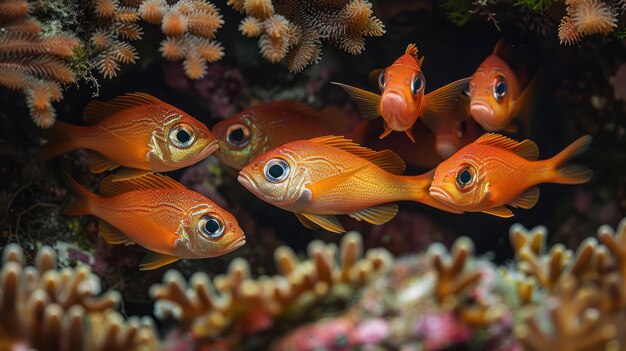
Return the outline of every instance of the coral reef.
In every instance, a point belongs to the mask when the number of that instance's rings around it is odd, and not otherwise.
[[[365,47],[364,36],[381,36],[385,33],[383,23],[372,15],[371,3],[365,0],[310,1],[302,2],[290,0],[229,0],[228,4],[238,11],[243,12],[248,16],[240,23],[239,29],[246,36],[252,38],[259,38],[258,44],[263,57],[272,62],[278,62],[285,61],[289,70],[295,73],[318,61],[321,54],[321,40],[325,39],[342,50],[355,55],[361,53]]]
[[[617,12],[606,3],[600,0],[566,0],[567,10],[567,15],[563,17],[559,26],[558,34],[561,44],[570,45],[578,43],[583,36],[598,34],[606,35],[612,32],[617,26]]]
[[[34,5],[25,0],[0,0],[0,84],[14,90],[21,90],[25,95],[30,114],[34,122],[41,127],[50,127],[54,122],[56,113],[52,103],[62,99],[62,85],[74,82],[75,76],[65,59],[71,57],[79,43],[77,39],[65,33],[57,32],[43,32],[42,24],[30,15],[34,10]]]
[[[361,238],[355,231],[344,236],[340,246],[314,241],[308,247],[308,260],[300,261],[289,247],[283,246],[275,250],[275,260],[281,274],[272,277],[264,276],[254,279],[250,275],[250,267],[244,259],[238,258],[232,261],[226,274],[215,277],[212,282],[205,273],[195,273],[187,284],[178,272],[170,271],[164,276],[164,283],[151,287],[151,296],[158,300],[155,311],[160,318],[173,317],[188,326],[195,337],[204,341],[227,340],[230,348],[242,347],[241,340],[236,336],[258,333],[272,327],[276,321],[295,323],[303,319],[308,320],[314,317],[313,309],[317,306],[339,300],[346,301],[356,292],[374,278],[386,272],[392,264],[392,257],[383,249],[371,249],[361,258],[362,245]],[[244,346],[255,344],[248,339]]]
[[[18,347],[51,350],[118,350],[159,349],[161,345],[151,319],[147,317],[141,319],[134,317],[126,320],[114,309],[120,301],[120,295],[114,290],[100,295],[100,280],[86,267],[58,269],[54,252],[47,246],[39,250],[34,266],[26,266],[24,253],[19,245],[11,244],[4,249],[0,274],[0,340],[11,349]]]

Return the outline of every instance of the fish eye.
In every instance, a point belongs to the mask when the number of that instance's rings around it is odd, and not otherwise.
[[[425,86],[425,79],[422,73],[421,72],[416,76],[414,77],[410,85],[411,93],[415,96],[422,92]]]
[[[474,173],[472,168],[468,166],[461,168],[457,173],[456,180],[456,184],[458,188],[463,189],[470,185],[474,180]]]
[[[232,146],[238,148],[242,148],[248,145],[250,141],[250,130],[246,125],[242,124],[235,124],[228,127],[226,134],[226,141]]]
[[[379,87],[381,91],[384,90],[385,85],[386,81],[385,80],[385,76],[386,70],[382,70],[379,75],[378,80]]]
[[[194,143],[195,139],[195,132],[192,126],[185,123],[181,123],[176,125],[170,130],[169,134],[169,138],[172,143],[177,147],[182,148],[188,148]]]
[[[498,100],[499,100],[503,99],[507,92],[508,87],[507,86],[506,81],[503,77],[499,77],[494,85],[493,91],[494,97]]]
[[[289,164],[285,161],[281,159],[272,159],[265,164],[264,170],[264,174],[267,180],[273,183],[278,183],[284,181],[288,176],[290,172],[290,168]]]
[[[224,226],[222,220],[217,217],[208,214],[204,214],[198,222],[198,228],[203,235],[211,239],[215,239],[221,237],[224,232]]]

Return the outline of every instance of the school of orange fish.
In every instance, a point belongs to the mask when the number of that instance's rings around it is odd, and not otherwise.
[[[192,165],[213,154],[223,163],[239,171],[238,182],[265,202],[293,213],[305,227],[341,233],[345,230],[336,215],[345,215],[377,225],[386,223],[396,215],[399,201],[414,201],[451,213],[482,212],[501,217],[513,217],[512,208],[531,209],[539,199],[538,183],[578,184],[587,182],[593,173],[586,167],[566,163],[589,148],[591,136],[582,136],[552,158],[538,161],[539,149],[535,143],[527,139],[520,142],[492,132],[517,130],[519,123],[527,123],[534,80],[523,85],[505,59],[506,48],[500,41],[471,77],[461,79],[426,94],[426,81],[422,68],[424,61],[413,43],[390,67],[376,71],[380,94],[336,82],[357,104],[364,120],[382,117],[384,129],[377,142],[367,139],[368,121],[351,126],[342,110],[332,106],[319,112],[299,102],[281,101],[256,105],[216,124],[212,130],[185,112],[145,93],[131,93],[105,102],[95,101],[88,104],[84,112],[85,127],[58,122],[49,131],[43,157],[49,159],[76,149],[87,149],[89,169],[94,173],[113,171],[100,184],[98,195],[91,192],[66,175],[68,181],[78,197],[66,210],[67,215],[94,215],[100,218],[100,234],[110,244],[137,244],[149,250],[139,269],[155,269],[180,259],[208,258],[226,254],[245,244],[245,237],[234,216],[209,199],[156,172],[171,171]],[[404,175],[405,161],[414,166],[435,169],[420,175]],[[388,136],[393,131],[403,131],[409,139]],[[380,149],[391,148],[401,153],[388,150],[376,151],[360,144]]]

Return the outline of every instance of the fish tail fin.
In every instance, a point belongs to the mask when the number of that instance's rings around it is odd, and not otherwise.
[[[84,215],[91,214],[90,207],[90,203],[98,197],[75,180],[67,173],[63,172],[64,177],[66,181],[74,192],[78,197],[74,199],[71,203],[69,203],[64,212],[65,215],[72,216]]]
[[[587,182],[592,178],[593,171],[581,165],[573,164],[565,165],[566,162],[584,153],[589,147],[592,141],[592,136],[586,135],[579,138],[568,146],[562,151],[547,161],[552,165],[554,172],[553,178],[550,182],[564,184],[579,184]]]
[[[440,210],[460,214],[464,212],[462,211],[454,209],[438,201],[430,195],[429,190],[434,174],[435,169],[423,174],[415,176],[408,176],[408,182],[410,182],[409,193],[409,200],[421,203]]]
[[[58,121],[57,120],[52,127],[46,130],[43,136],[48,142],[43,147],[43,149],[40,155],[42,159],[50,159],[71,151],[77,148],[76,141],[76,137],[80,132],[81,127],[76,126]]]

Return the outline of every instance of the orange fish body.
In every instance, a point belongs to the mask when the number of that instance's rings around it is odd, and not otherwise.
[[[432,172],[417,176],[400,176],[404,169],[404,163],[396,154],[388,150],[378,152],[362,147],[343,137],[326,136],[307,140],[291,142],[263,154],[258,157],[240,172],[239,182],[261,199],[283,209],[296,213],[300,221],[308,228],[322,227],[327,230],[340,233],[345,230],[334,215],[347,214],[354,218],[374,224],[382,224],[394,217],[397,212],[397,201],[415,201],[446,210],[452,210],[432,199],[427,192],[432,176]]]
[[[93,194],[72,179],[69,180],[73,188],[82,197],[66,209],[66,215],[95,215],[101,219],[100,232],[106,241],[112,244],[137,244],[151,251],[139,268],[143,269],[153,269],[180,259],[208,258],[223,255],[236,249],[245,244],[245,238],[234,216],[203,196],[186,188],[168,177],[158,174],[150,174],[142,177],[121,181],[112,181],[112,176],[105,178],[100,185],[100,195]]]
[[[466,146],[437,167],[429,192],[434,198],[455,209],[471,212],[484,212],[501,217],[510,217],[514,214],[504,205],[526,209],[534,207],[539,197],[539,190],[536,185],[544,183],[577,184],[587,182],[591,177],[592,171],[577,165],[564,165],[564,163],[588,149],[592,139],[588,136],[581,137],[553,158],[537,161],[539,151],[536,144],[529,140],[518,142],[500,135],[490,133],[484,135],[473,143]]]
[[[423,57],[418,59],[418,51],[415,44],[409,44],[404,55],[400,56],[395,62],[380,73],[379,80],[380,95],[347,85],[339,83],[332,83],[338,85],[348,93],[358,105],[364,119],[372,119],[382,116],[386,123],[386,128],[379,138],[383,138],[393,131],[404,131],[410,139],[414,141],[411,129],[418,118],[425,115],[437,115],[450,109],[457,100],[457,96],[463,89],[469,78],[458,80],[432,92],[425,95],[426,82],[421,69]]]
[[[85,120],[90,125],[83,127],[57,122],[48,133],[49,142],[43,153],[44,158],[51,158],[78,148],[90,149],[88,161],[90,170],[96,174],[123,166],[130,177],[151,172],[171,171],[191,165],[207,157],[217,149],[218,145],[213,135],[205,125],[183,111],[147,94],[139,93],[132,93],[104,102],[95,101],[90,103],[85,110]]]
[[[523,109],[528,107],[532,93],[532,83],[523,89],[516,75],[508,64],[499,56],[503,50],[503,43],[499,41],[493,53],[483,61],[473,75],[469,84],[470,104],[470,112],[473,118],[487,131],[496,131],[501,130],[514,131],[513,119],[522,113]]]
[[[269,103],[258,104],[243,111],[232,117],[219,122],[211,129],[219,144],[216,156],[223,162],[230,167],[240,170],[260,154],[291,141],[310,138],[337,133],[342,134],[351,127],[347,125],[348,119],[344,111],[335,107],[329,107],[321,111],[317,111],[305,104],[294,101],[278,101]],[[357,130],[352,130],[357,134]]]

